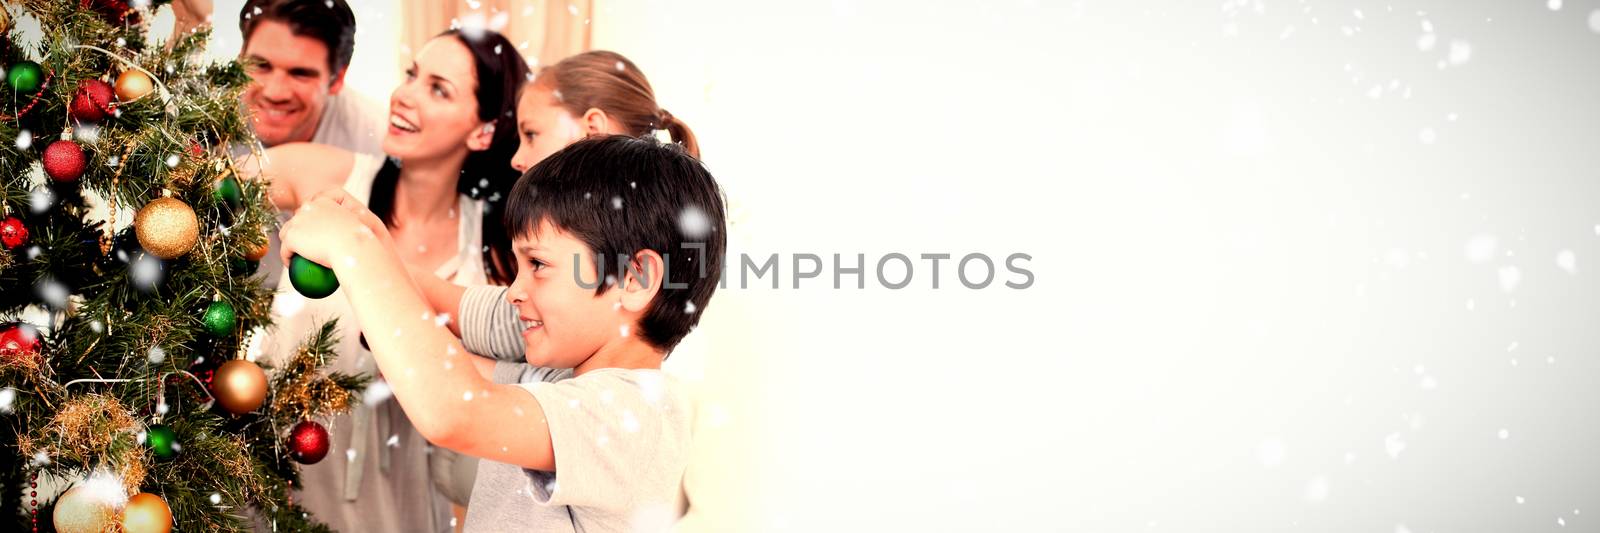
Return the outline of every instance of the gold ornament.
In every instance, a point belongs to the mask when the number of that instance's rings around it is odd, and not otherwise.
[[[7,33],[10,29],[10,20],[8,11],[2,7],[0,7],[0,33]]]
[[[242,414],[254,411],[264,403],[268,389],[267,379],[262,369],[252,362],[244,360],[231,360],[221,365],[213,374],[212,389],[213,396],[224,409],[235,414]]]
[[[192,208],[180,200],[168,197],[156,199],[139,210],[135,219],[135,228],[137,239],[143,248],[160,258],[171,260],[187,253],[197,244],[199,233],[198,220]]]
[[[160,496],[149,493],[139,493],[130,498],[125,507],[121,522],[124,533],[167,533],[171,531],[173,522],[170,508]]]
[[[151,79],[141,71],[130,69],[122,72],[117,78],[114,85],[114,90],[121,102],[129,102],[139,99],[152,91],[154,87]]]
[[[80,485],[68,490],[59,497],[52,517],[56,531],[63,533],[99,533],[114,529],[117,519],[115,505],[91,489]]]

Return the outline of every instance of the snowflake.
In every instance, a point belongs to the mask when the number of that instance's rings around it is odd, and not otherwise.
[[[678,218],[679,229],[685,236],[695,239],[703,238],[712,232],[711,222],[707,214],[697,206],[689,206],[681,211]]]
[[[157,258],[149,254],[139,253],[131,268],[131,280],[136,289],[146,292],[152,292],[163,279],[163,263]]]
[[[1392,433],[1385,438],[1384,445],[1386,453],[1393,459],[1397,459],[1400,453],[1405,450],[1406,444],[1399,433]]]
[[[1559,251],[1556,257],[1556,263],[1558,267],[1569,274],[1576,274],[1576,257],[1574,252],[1569,249],[1564,249]]]
[[[1448,58],[1451,65],[1459,65],[1464,64],[1471,59],[1472,51],[1472,47],[1467,41],[1461,40],[1452,40],[1450,44],[1450,49]]]
[[[392,397],[392,391],[385,381],[381,380],[375,380],[363,391],[363,403],[370,407],[378,405]]]
[[[1504,292],[1510,293],[1519,285],[1522,278],[1521,270],[1515,266],[1506,266],[1498,269],[1498,277],[1500,286]]]

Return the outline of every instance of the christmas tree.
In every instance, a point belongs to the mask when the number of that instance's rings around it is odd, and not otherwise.
[[[0,93],[0,336],[0,521],[6,531],[170,531],[249,531],[253,520],[281,531],[326,530],[290,501],[297,462],[314,463],[327,453],[327,432],[313,420],[350,407],[362,380],[320,371],[335,341],[328,324],[268,379],[262,368],[244,358],[251,335],[269,325],[271,292],[253,275],[275,221],[263,183],[237,180],[230,147],[255,145],[238,98],[249,80],[241,64],[200,64],[205,32],[156,43],[146,37],[152,12],[167,2],[104,0],[30,0],[0,5],[0,64],[6,71]],[[25,24],[36,28],[34,42],[21,43]]]

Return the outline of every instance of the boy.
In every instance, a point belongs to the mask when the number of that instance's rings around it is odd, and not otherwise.
[[[679,488],[687,459],[693,410],[680,385],[659,370],[663,358],[697,322],[718,281],[725,244],[723,202],[715,181],[698,161],[672,146],[617,135],[578,142],[547,158],[522,177],[513,189],[506,214],[519,270],[505,297],[520,315],[524,355],[539,382],[507,385],[491,383],[495,362],[471,355],[434,315],[394,252],[382,223],[355,202],[330,194],[305,205],[283,229],[284,255],[296,253],[335,270],[391,390],[422,435],[437,445],[482,458],[466,523],[468,530],[519,531],[633,531],[637,522],[680,516],[686,503]],[[463,336],[484,335],[485,321],[470,319],[485,303],[462,300]]]

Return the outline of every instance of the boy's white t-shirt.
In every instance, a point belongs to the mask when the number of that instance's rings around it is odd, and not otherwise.
[[[525,531],[550,532],[630,532],[667,530],[688,506],[681,486],[692,439],[693,406],[686,388],[671,376],[658,370],[626,369],[598,369],[573,378],[569,370],[555,370],[498,362],[494,381],[515,384],[535,397],[542,407],[554,447],[556,472],[543,472],[487,460],[480,462],[464,529],[471,532]]]

